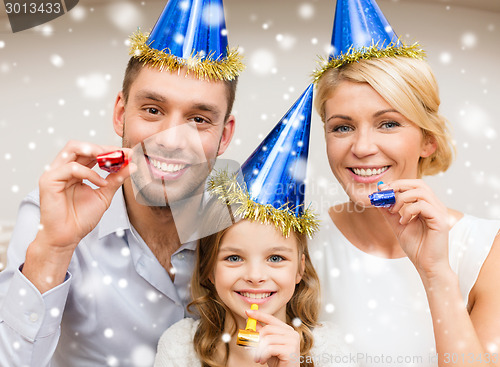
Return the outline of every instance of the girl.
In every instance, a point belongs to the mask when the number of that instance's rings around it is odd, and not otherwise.
[[[192,291],[193,301],[190,306],[195,306],[201,320],[184,319],[167,330],[160,340],[155,366],[248,366],[266,363],[270,366],[320,366],[335,362],[347,366],[349,355],[334,327],[319,326],[317,320],[319,309],[319,282],[308,253],[306,235],[294,232],[287,238],[272,224],[264,224],[258,221],[242,220],[228,228],[200,240],[197,252],[197,262],[192,281]],[[257,327],[261,337],[256,349],[239,347],[236,343],[236,336],[239,329],[244,329],[247,317],[254,318],[266,326]],[[250,311],[251,303],[259,306],[259,311]],[[221,218],[220,213],[214,213],[213,218]]]
[[[319,282],[308,253],[306,235],[311,235],[318,226],[310,210],[303,210],[303,180],[306,166],[295,164],[307,154],[312,94],[311,85],[289,112],[243,165],[244,184],[240,185],[234,176],[220,174],[209,183],[211,190],[224,204],[217,206],[212,202],[206,215],[209,229],[224,228],[200,240],[197,252],[197,261],[192,280],[192,302],[189,307],[194,308],[200,320],[184,319],[165,331],[159,343],[155,366],[251,366],[261,364],[284,367],[301,366],[320,366],[333,363],[350,366],[348,355],[333,327],[319,326],[317,320],[319,309]],[[255,318],[260,324],[257,329],[260,335],[259,344],[254,348],[244,348],[236,344],[238,329],[244,329],[247,317]],[[252,304],[259,305],[259,311],[249,311]],[[231,205],[231,215],[227,215],[226,203]],[[293,171],[298,166],[303,172]],[[299,203],[295,207],[288,203]]]

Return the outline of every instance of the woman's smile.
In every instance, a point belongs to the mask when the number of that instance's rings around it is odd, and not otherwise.
[[[328,158],[333,172],[353,202],[368,206],[369,202],[368,195],[375,190],[377,181],[391,182],[395,180],[407,178],[417,178],[419,159],[429,155],[434,151],[430,143],[424,140],[422,130],[395,109],[386,101],[367,83],[357,83],[342,81],[325,103],[325,130]]]

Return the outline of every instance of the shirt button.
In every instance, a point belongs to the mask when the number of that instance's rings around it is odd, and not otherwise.
[[[30,314],[29,319],[30,321],[34,323],[34,322],[38,321],[38,314],[33,312],[33,313]]]
[[[185,257],[186,256],[182,253],[179,253],[177,256],[179,260],[183,260]]]

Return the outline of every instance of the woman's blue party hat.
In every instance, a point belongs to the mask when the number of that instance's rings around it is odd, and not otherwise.
[[[152,30],[149,34],[144,34],[139,30],[131,36],[131,43],[130,54],[138,59],[161,69],[173,71],[178,70],[183,67],[187,68],[188,72],[193,72],[200,78],[211,80],[234,80],[244,68],[241,57],[235,49],[231,50],[228,47],[227,34],[222,0],[169,0]]]
[[[289,235],[291,229],[300,233],[305,233],[310,236],[318,228],[318,222],[310,209],[304,207],[305,178],[306,176],[312,107],[313,85],[311,84],[245,162],[241,167],[242,179],[224,172],[220,172],[209,181],[209,190],[228,204],[240,204],[236,214],[242,218],[260,221],[264,223],[273,223],[282,231],[285,236]]]
[[[331,44],[332,52],[322,67],[313,74],[316,81],[327,69],[340,67],[345,64],[356,62],[361,59],[401,56],[423,59],[425,54],[418,44],[408,45],[404,44],[397,36],[374,0],[337,0]]]

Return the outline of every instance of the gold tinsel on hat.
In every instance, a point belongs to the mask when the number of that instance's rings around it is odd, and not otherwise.
[[[222,170],[211,176],[208,182],[208,189],[211,194],[227,205],[238,204],[238,207],[234,214],[243,219],[255,220],[265,224],[273,224],[280,230],[285,237],[289,236],[291,230],[306,234],[310,239],[319,228],[319,222],[312,210],[306,209],[300,217],[296,216],[292,208],[289,208],[287,204],[283,204],[280,208],[276,208],[269,204],[263,205],[252,200],[244,183],[239,183],[237,179],[239,173],[230,174],[226,171]]]
[[[227,49],[227,56],[223,59],[213,59],[213,54],[205,55],[195,54],[186,59],[170,54],[168,49],[158,50],[149,46],[152,42],[147,43],[149,35],[138,30],[130,38],[131,45],[129,54],[141,61],[161,70],[176,71],[186,66],[188,73],[192,72],[200,79],[204,79],[216,81],[221,80],[228,81],[233,80],[246,68],[242,62],[242,57],[236,49]]]
[[[313,72],[314,84],[319,80],[323,73],[332,68],[338,68],[347,64],[357,62],[363,59],[370,59],[388,57],[397,57],[397,56],[413,58],[423,60],[426,56],[425,52],[418,43],[407,45],[399,40],[395,41],[386,46],[379,46],[378,42],[369,46],[364,46],[357,48],[351,46],[346,53],[342,53],[338,56],[329,60],[328,61],[321,57],[319,63],[322,67]]]

